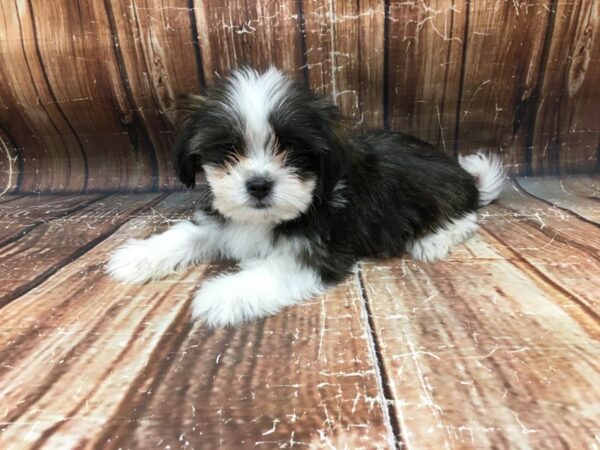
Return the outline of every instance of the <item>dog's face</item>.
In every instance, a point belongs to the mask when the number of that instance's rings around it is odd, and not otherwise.
[[[213,207],[226,217],[238,221],[260,223],[279,223],[295,219],[307,211],[312,205],[326,200],[349,163],[346,133],[341,124],[338,110],[273,68],[262,74],[249,70],[237,71],[220,87],[208,92],[205,97],[189,96],[179,104],[180,124],[176,147],[177,169],[180,180],[188,186],[194,186],[197,171],[204,171],[213,198]]]

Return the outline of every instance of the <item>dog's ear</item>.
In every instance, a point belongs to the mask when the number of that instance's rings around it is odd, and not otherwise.
[[[200,122],[202,118],[202,111],[206,105],[206,98],[202,96],[192,94],[188,94],[178,99],[176,105],[176,120],[177,136],[174,150],[175,162],[175,169],[180,181],[188,187],[193,187],[195,184],[196,173],[202,165],[201,156],[197,150],[192,147],[192,141],[198,130]]]

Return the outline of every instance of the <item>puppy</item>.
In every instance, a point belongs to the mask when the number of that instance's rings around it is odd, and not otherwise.
[[[175,149],[177,174],[186,187],[194,186],[198,171],[204,173],[210,194],[209,204],[190,221],[180,222],[167,231],[144,240],[130,240],[113,254],[106,269],[113,277],[124,282],[139,283],[162,277],[196,262],[224,258],[239,261],[239,271],[207,280],[194,297],[192,316],[214,327],[232,325],[270,315],[323,292],[345,278],[361,258],[399,257],[407,252],[414,258],[428,263],[445,257],[452,247],[468,238],[478,229],[476,211],[496,198],[502,189],[505,175],[499,158],[481,153],[460,158],[458,163],[427,143],[398,132],[371,132],[350,137],[337,108],[272,68],[262,74],[250,69],[236,71],[220,86],[201,96],[190,95],[180,106],[180,126]]]

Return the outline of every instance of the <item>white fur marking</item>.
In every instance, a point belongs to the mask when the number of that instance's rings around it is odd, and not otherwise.
[[[294,255],[283,252],[277,252],[264,259],[255,260],[245,264],[240,272],[221,276],[205,282],[195,297],[192,306],[192,319],[203,319],[210,327],[229,326],[271,315],[286,307],[323,292],[324,287],[317,273],[310,269],[299,266]]]
[[[271,66],[266,72],[261,74],[251,69],[240,70],[233,73],[231,79],[231,84],[228,90],[229,107],[232,113],[241,116],[245,128],[245,136],[248,157],[260,157],[267,147],[266,143],[272,133],[272,128],[269,122],[269,115],[285,98],[290,82],[281,71]]]
[[[483,206],[487,205],[496,199],[500,194],[503,189],[506,177],[506,174],[499,156],[491,154],[487,155],[481,152],[475,154],[465,156],[459,155],[459,163],[461,167],[472,175],[477,178],[480,197],[480,205]]]
[[[218,255],[218,251],[210,237],[216,226],[210,222],[200,225],[185,221],[177,224],[165,232],[151,237],[145,240],[131,239],[113,253],[107,265],[107,271],[111,276],[125,283],[142,283],[154,279],[161,278],[199,260],[212,258]]]
[[[230,258],[240,261],[240,272],[220,276],[206,282],[194,297],[192,317],[201,318],[211,327],[231,325],[260,318],[275,313],[283,308],[323,292],[325,288],[317,272],[298,263],[298,255],[309,248],[308,243],[301,238],[282,239],[274,244],[272,236],[272,225],[236,222],[221,223],[201,213],[197,213],[194,219],[197,223],[181,222],[162,234],[155,235],[145,240],[130,240],[113,254],[107,265],[107,272],[112,276],[126,283],[139,283],[162,277],[202,259]]]
[[[432,233],[411,243],[408,247],[409,252],[413,258],[425,262],[432,262],[446,257],[453,247],[465,240],[475,233],[478,227],[476,213],[471,213],[462,218],[451,221]]]

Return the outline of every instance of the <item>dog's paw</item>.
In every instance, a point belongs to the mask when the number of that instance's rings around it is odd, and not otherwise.
[[[264,285],[259,289],[249,289],[238,274],[217,278],[207,281],[197,293],[192,304],[192,320],[203,320],[207,325],[214,328],[228,326],[232,326],[251,321],[270,315],[280,309],[274,306],[269,293],[264,291],[273,291],[268,287],[272,280],[263,280],[268,286]]]
[[[408,247],[409,252],[414,259],[426,263],[432,263],[436,261],[445,259],[449,254],[451,250],[450,244],[442,239],[436,239],[429,236],[427,237],[412,243]]]
[[[106,266],[106,272],[114,278],[122,282],[131,284],[138,283],[143,283],[160,275],[159,260],[144,240],[131,239],[112,254]]]

